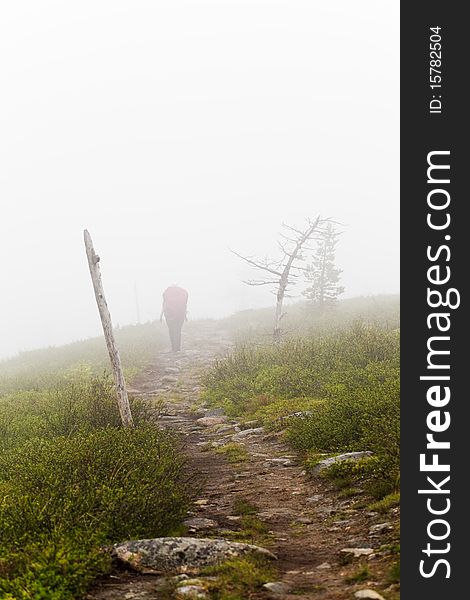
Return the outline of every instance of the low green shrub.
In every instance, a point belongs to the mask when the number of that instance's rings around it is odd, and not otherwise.
[[[242,415],[255,412],[259,408],[281,400],[292,400],[291,409],[295,408],[299,399],[322,399],[341,389],[366,385],[371,377],[376,381],[387,380],[392,372],[399,373],[399,332],[363,325],[359,323],[349,329],[335,331],[316,337],[289,339],[280,344],[264,346],[241,346],[227,357],[216,362],[204,378],[204,399],[212,404],[223,405],[231,415]]]
[[[100,544],[103,540],[101,536],[89,531],[82,532],[76,530],[65,533],[39,536],[35,541],[29,540],[16,547],[0,545],[0,552],[3,557],[0,561],[0,597],[4,600],[73,600],[83,597],[92,582],[98,577],[110,571],[111,565],[111,557],[100,549]]]
[[[373,482],[374,496],[383,495],[397,488],[399,479],[400,406],[399,401],[399,331],[356,323],[352,327],[327,333],[315,338],[290,339],[280,344],[261,347],[243,346],[228,357],[217,362],[205,378],[204,398],[211,404],[224,406],[228,413],[258,420],[270,429],[286,429],[287,438],[294,447],[306,453],[322,453],[330,455],[350,451],[371,450],[374,454],[374,459],[355,468],[354,477]],[[349,473],[344,479],[354,482]],[[302,413],[296,417],[288,416],[298,412]]]
[[[399,479],[400,437],[400,403],[398,378],[393,375],[387,382],[368,382],[367,386],[337,389],[336,394],[331,394],[327,401],[313,409],[313,414],[305,418],[295,420],[288,431],[288,438],[294,446],[302,450],[314,450],[332,453],[367,450],[373,451],[374,457],[356,464],[338,463],[329,470],[335,478],[348,474],[387,482],[383,487],[382,496],[398,487]]]
[[[275,580],[276,576],[276,572],[273,566],[265,559],[249,555],[244,557],[231,559],[218,566],[206,568],[203,573],[213,577],[214,579],[210,584],[211,597],[218,600],[234,600],[253,597],[261,589],[264,583]]]
[[[21,445],[0,454],[0,524],[3,561],[0,565],[0,592],[24,599],[77,598],[86,585],[109,564],[99,551],[99,545],[131,538],[153,537],[169,535],[178,527],[188,507],[188,497],[182,475],[183,461],[178,445],[172,435],[149,424],[132,429],[108,428],[65,436],[31,439]]]
[[[50,387],[20,392],[16,392],[0,398],[0,449],[7,449],[23,442],[27,439],[38,437],[69,436],[81,431],[85,432],[109,426],[118,427],[121,422],[116,399],[115,387],[110,375],[106,373],[98,376],[81,369],[55,379]],[[130,397],[130,405],[134,420],[138,424],[148,420],[149,408],[141,399]]]

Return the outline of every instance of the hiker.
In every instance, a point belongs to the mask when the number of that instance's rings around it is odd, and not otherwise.
[[[168,327],[172,350],[174,352],[181,350],[181,331],[184,321],[187,320],[187,310],[188,292],[184,289],[174,284],[164,290],[163,297],[163,303],[160,318],[161,323],[164,315]]]

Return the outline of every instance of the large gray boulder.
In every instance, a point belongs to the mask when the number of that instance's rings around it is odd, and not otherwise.
[[[161,538],[137,540],[116,544],[112,547],[111,552],[113,556],[133,569],[143,573],[191,573],[195,574],[205,567],[217,565],[231,558],[249,554],[253,554],[276,560],[275,555],[263,548],[254,545],[229,541],[222,539],[208,539],[185,537],[168,537]]]
[[[330,467],[336,463],[345,461],[356,462],[367,457],[372,456],[373,453],[369,451],[363,451],[361,452],[351,452],[342,454],[322,460],[310,469],[311,474],[315,475],[320,473],[324,470]]]

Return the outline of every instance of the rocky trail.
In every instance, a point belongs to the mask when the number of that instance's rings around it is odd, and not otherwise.
[[[240,423],[225,416],[222,410],[208,408],[200,401],[200,376],[213,360],[230,349],[230,343],[221,333],[209,332],[204,335],[187,340],[185,350],[177,354],[163,353],[133,382],[131,391],[160,406],[158,421],[162,426],[176,429],[183,437],[188,466],[197,494],[194,505],[185,522],[186,536],[197,538],[218,538],[251,543],[267,549],[277,557],[273,564],[277,572],[276,578],[249,598],[282,598],[288,600],[341,600],[363,598],[394,600],[399,597],[395,584],[386,583],[391,553],[384,547],[396,537],[397,508],[384,515],[354,506],[355,499],[344,497],[327,482],[306,472],[299,457],[283,442],[281,434],[267,432],[256,423]],[[99,583],[89,594],[89,600],[149,600],[161,598],[209,598],[198,580],[192,581],[188,575],[180,575],[178,593],[169,597],[165,591],[168,578],[121,569]]]

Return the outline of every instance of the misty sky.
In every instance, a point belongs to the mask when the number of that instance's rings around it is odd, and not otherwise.
[[[88,227],[99,255],[106,293],[115,325],[137,321],[135,293],[137,289],[142,321],[158,318],[163,288],[175,281],[190,291],[190,317],[223,316],[239,309],[272,304],[273,298],[265,288],[247,288],[240,281],[254,274],[229,252],[230,247],[247,254],[271,254],[282,221],[301,227],[306,216],[330,216],[345,224],[337,255],[347,296],[398,291],[399,281],[399,108],[398,1],[235,0],[83,0],[79,2],[22,0],[0,3],[1,94],[0,99],[0,172],[2,289],[0,296],[0,357],[23,350],[97,335],[101,331],[83,246],[83,229]]]

